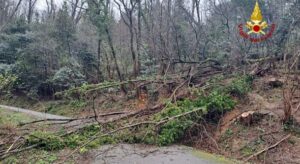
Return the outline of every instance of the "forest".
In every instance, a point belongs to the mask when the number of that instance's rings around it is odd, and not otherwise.
[[[172,151],[176,145],[185,155],[197,150],[198,155],[188,156],[190,163],[269,163],[287,164],[300,163],[300,4],[300,0],[0,0],[0,164],[29,163],[45,164],[50,163],[182,163],[179,154],[166,161],[162,161],[169,156],[158,157],[165,152]],[[122,158],[119,149],[130,154],[126,154]],[[153,156],[153,162],[149,156]]]

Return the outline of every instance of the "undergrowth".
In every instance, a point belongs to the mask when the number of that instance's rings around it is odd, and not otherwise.
[[[295,119],[291,119],[285,123],[284,122],[284,126],[283,126],[285,131],[292,132],[298,135],[300,135],[300,126]]]
[[[28,144],[33,145],[37,144],[42,148],[45,150],[47,150],[51,151],[60,149],[64,148],[64,143],[63,139],[58,136],[48,132],[36,131],[30,134],[30,135],[26,137]]]
[[[240,96],[244,95],[251,90],[252,78],[244,75],[233,80],[231,84],[222,88],[212,88],[209,92],[199,91],[194,99],[187,99],[168,104],[162,111],[150,117],[146,118],[146,120],[133,120],[133,122],[145,121],[156,122],[164,122],[160,124],[150,124],[142,125],[120,131],[115,134],[109,136],[97,138],[85,146],[80,152],[85,152],[86,149],[99,147],[99,145],[117,143],[137,143],[154,144],[162,146],[169,145],[181,141],[185,136],[186,130],[192,130],[194,124],[200,124],[204,121],[214,121],[210,116],[220,116],[226,112],[232,110],[236,104],[236,103],[231,96],[233,95]],[[101,135],[100,131],[103,131],[103,133],[117,129],[118,127],[130,124],[128,120],[119,123],[120,125],[115,124],[102,127],[95,125],[90,126],[78,132],[60,138],[59,135],[50,134],[43,132],[36,132],[27,138],[29,144],[40,144],[40,147],[45,150],[53,150],[62,149],[63,147],[67,147],[73,149],[78,147],[90,140],[92,136]],[[78,106],[77,102],[74,106]]]
[[[227,87],[227,92],[234,96],[240,97],[244,97],[246,94],[252,90],[253,77],[248,75],[244,75],[239,77],[238,77],[233,80],[231,84]]]
[[[213,90],[208,96],[201,95],[195,100],[183,100],[176,103],[169,104],[165,109],[151,117],[150,120],[156,122],[170,118],[175,118],[169,120],[158,126],[152,125],[147,125],[125,130],[120,132],[117,134],[112,136],[100,137],[88,143],[82,151],[86,151],[85,149],[95,148],[100,145],[124,142],[129,143],[137,143],[156,144],[162,146],[168,145],[179,141],[185,136],[185,131],[195,123],[199,123],[203,117],[209,113],[229,111],[234,107],[235,103],[229,95],[220,93]],[[27,136],[27,142],[31,145],[38,144],[41,149],[50,151],[62,149],[66,147],[74,149],[89,141],[92,136],[102,134],[98,132],[102,129],[99,125],[93,125],[87,127],[79,132],[69,135],[61,137],[59,134],[53,134],[48,132],[36,131]],[[106,128],[109,131],[117,128],[109,124]],[[181,117],[175,117],[181,115]],[[192,113],[185,114],[189,112]]]
[[[32,133],[26,137],[27,141],[28,144],[33,145],[38,144],[41,149],[50,151],[63,149],[63,148],[67,147],[68,148],[74,149],[84,144],[94,135],[99,133],[100,129],[101,128],[97,125],[92,125],[85,128],[79,132],[71,134],[66,136],[62,136],[59,134],[55,134],[47,132],[41,131],[37,131]],[[112,144],[116,142],[114,138],[110,136],[105,136],[107,137],[100,137],[86,145],[85,149],[86,148],[96,148],[101,145],[108,144]]]
[[[235,75],[234,77],[230,77],[218,76],[213,78],[209,80],[208,85],[209,83],[209,88],[212,88],[212,90],[216,91],[233,96],[237,97],[241,97],[243,98],[246,94],[252,90],[252,86],[254,79],[254,77],[249,75]],[[228,85],[228,80],[226,83],[226,79],[230,79],[229,80],[230,83]],[[224,83],[225,81],[225,85]]]
[[[89,106],[90,103],[91,102],[82,100],[75,99],[73,100],[61,100],[55,101],[57,100],[51,101],[43,101],[39,103],[41,104],[36,105],[35,109],[38,111],[40,111],[52,114],[59,115],[67,116],[72,117],[76,116],[85,109]]]
[[[168,122],[161,127],[158,133],[158,137],[157,144],[160,145],[168,145],[178,141],[183,138],[186,130],[191,127],[195,123],[200,123],[204,119],[206,115],[212,114],[216,114],[220,112],[222,113],[230,110],[234,108],[235,104],[234,100],[227,94],[224,94],[217,91],[212,91],[209,95],[205,96],[206,95],[201,95],[195,100],[185,100],[177,102],[177,104],[173,104],[169,105],[166,109],[156,115],[156,120],[158,120],[170,117],[178,116],[193,110],[198,109],[202,109],[195,112],[191,113],[187,115]]]

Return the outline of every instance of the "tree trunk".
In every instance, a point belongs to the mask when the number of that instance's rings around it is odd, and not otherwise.
[[[142,25],[141,23],[142,13],[141,0],[138,0],[138,28],[137,43],[137,49],[138,57],[137,55],[138,61],[137,69],[139,72],[140,68],[140,62],[141,50],[140,48],[142,44]]]
[[[133,72],[134,77],[137,78],[137,77],[139,73],[138,66],[138,62],[136,54],[134,48],[134,36],[133,27],[132,20],[130,20],[131,24],[130,22],[130,48],[132,53],[132,57],[134,65]]]
[[[102,82],[103,80],[103,75],[101,69],[101,45],[102,41],[100,38],[98,41],[98,46],[97,55],[98,59],[96,60],[98,60],[97,65],[97,78],[98,82]]]
[[[123,77],[120,71],[116,56],[116,54],[113,44],[110,32],[109,31],[108,27],[106,27],[105,30],[108,38],[108,42],[111,49],[113,58],[114,60],[115,65],[119,80],[120,80],[120,82],[124,81]],[[127,94],[127,91],[124,85],[121,85],[121,89],[124,94]]]
[[[28,3],[28,11],[27,18],[27,22],[29,25],[32,21],[32,19],[35,3],[36,5],[37,0],[29,0]]]

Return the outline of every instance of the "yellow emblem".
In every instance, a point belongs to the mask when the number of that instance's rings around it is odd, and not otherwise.
[[[261,10],[259,6],[259,4],[257,0],[253,11],[253,12],[251,16],[251,21],[247,21],[246,27],[250,30],[248,33],[249,34],[253,33],[258,34],[263,34],[264,36],[265,32],[263,30],[268,27],[268,25],[266,21],[263,21],[263,18]]]

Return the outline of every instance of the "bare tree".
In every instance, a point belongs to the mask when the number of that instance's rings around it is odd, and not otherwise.
[[[68,1],[71,5],[71,16],[72,18],[75,23],[75,24],[79,24],[78,23],[82,17],[83,11],[84,11],[87,9],[83,7],[86,5],[86,2],[87,4],[86,0],[70,0]]]
[[[134,33],[135,29],[134,24],[134,15],[133,15],[138,3],[137,1],[133,0],[129,0],[128,2],[124,0],[119,0],[119,2],[116,0],[115,1],[115,3],[118,5],[121,17],[124,23],[125,23],[129,30],[130,34],[130,49],[131,49],[133,64],[134,62],[133,74],[135,78],[139,75],[139,64],[138,57],[136,54],[134,40]],[[140,0],[139,3],[140,5]],[[124,8],[124,12],[123,10]]]
[[[28,4],[27,19],[27,23],[30,24],[31,23],[34,11],[34,10],[37,0],[28,0]]]
[[[23,0],[18,0],[17,3],[12,2],[14,1],[6,0],[0,0],[0,32],[4,29],[6,25],[7,25],[12,21],[14,16],[16,15],[19,10]]]
[[[50,18],[54,19],[55,15],[56,7],[54,3],[54,0],[44,0],[46,1],[47,9],[47,14],[48,20]]]

